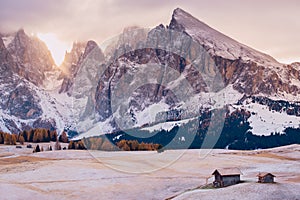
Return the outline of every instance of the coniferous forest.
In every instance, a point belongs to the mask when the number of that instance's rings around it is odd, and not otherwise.
[[[69,140],[68,135],[74,135],[74,131],[69,132],[66,130],[58,136],[55,130],[51,131],[47,129],[41,128],[25,130],[17,134],[12,134],[0,132],[0,144],[12,145],[16,145],[17,143],[24,144],[24,142],[30,142],[35,143],[55,141],[69,143],[68,149],[81,149],[102,150],[115,151],[119,150],[132,151],[139,151],[165,149],[186,149],[213,148],[224,149],[224,148],[240,150],[249,150],[269,148],[293,144],[300,144],[300,128],[286,128],[283,133],[273,133],[267,136],[261,135],[256,135],[251,132],[251,127],[248,121],[250,113],[242,109],[238,109],[231,113],[227,112],[225,120],[221,127],[216,127],[212,130],[208,131],[211,124],[212,112],[207,112],[199,117],[189,121],[188,123],[173,127],[171,130],[159,130],[154,133],[149,131],[138,128],[127,130],[121,130],[111,133],[94,137],[85,138],[75,141]],[[214,145],[210,147],[206,147],[203,143],[206,137],[211,137],[214,141]]]

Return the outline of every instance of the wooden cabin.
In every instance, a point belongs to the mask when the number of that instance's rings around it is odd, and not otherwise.
[[[214,175],[215,179],[213,183],[214,187],[224,187],[232,185],[237,184],[240,182],[240,178],[241,172],[239,169],[235,168],[229,168],[225,169],[217,169],[211,174]]]
[[[260,173],[257,175],[258,179],[258,183],[274,183],[274,177],[276,176],[270,173]]]

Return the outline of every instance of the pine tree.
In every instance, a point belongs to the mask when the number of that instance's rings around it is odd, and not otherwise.
[[[49,143],[51,140],[51,133],[49,129],[47,131],[47,136],[49,139]]]
[[[33,142],[34,132],[34,130],[32,129],[27,133],[29,133],[28,136],[27,141],[29,142]]]
[[[4,144],[4,133],[0,131],[0,144]]]
[[[20,135],[22,135],[25,142],[26,141],[27,143],[28,137],[28,133],[25,129]]]
[[[40,148],[38,144],[35,149],[35,152],[40,152]]]

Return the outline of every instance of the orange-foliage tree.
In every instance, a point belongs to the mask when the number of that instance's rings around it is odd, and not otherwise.
[[[16,134],[12,134],[1,132],[0,133],[0,142],[1,144],[10,145],[16,145],[17,140],[17,136]]]
[[[66,132],[64,131],[59,137],[59,141],[63,143],[68,143],[69,142],[68,137]]]
[[[80,141],[72,141],[72,140],[69,142],[68,149],[72,149],[85,150],[86,148],[83,142],[84,141],[78,140]]]
[[[24,144],[24,142],[32,142],[36,143],[43,142],[57,141],[58,137],[58,135],[56,131],[51,131],[47,129],[41,128],[37,128],[35,129],[25,130],[20,132],[19,134],[12,134],[1,131],[0,132],[0,144],[15,145],[18,141],[20,144]],[[63,133],[63,141],[67,141],[68,139],[66,133]]]
[[[125,151],[152,151],[160,149],[162,146],[160,144],[146,143],[143,142],[139,144],[137,140],[122,140],[116,143],[116,145],[121,149]]]

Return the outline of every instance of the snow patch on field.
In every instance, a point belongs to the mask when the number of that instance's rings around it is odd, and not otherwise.
[[[73,150],[59,151],[48,151],[32,154],[32,149],[23,148],[18,150],[13,146],[0,145],[0,193],[5,195],[1,199],[99,199],[99,191],[106,191],[101,193],[101,199],[166,199],[174,196],[178,199],[202,199],[206,200],[223,199],[232,199],[236,200],[251,199],[255,200],[266,199],[285,199],[294,200],[299,199],[299,171],[300,145],[293,145],[265,150],[245,151],[223,150],[203,150],[206,156],[201,158],[200,150],[168,150],[161,153],[153,152],[104,152],[100,151],[96,154],[86,151]],[[215,168],[226,167],[239,168],[243,174],[241,178],[245,183],[218,189],[194,189],[206,183],[206,179],[212,182],[211,175]],[[116,169],[121,166],[126,166],[131,169],[141,170],[150,166],[159,166],[172,161],[170,165],[150,173],[127,173]],[[275,175],[276,184],[258,184],[256,177],[260,170],[267,170]],[[296,159],[290,159],[288,154],[293,154]],[[270,157],[263,157],[267,152]],[[177,158],[178,153],[183,156]]]

